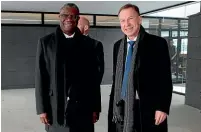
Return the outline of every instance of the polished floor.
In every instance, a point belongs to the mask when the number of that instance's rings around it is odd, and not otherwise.
[[[40,122],[39,118],[36,114],[35,107],[34,89],[19,89],[15,90],[1,90],[1,124],[1,128],[2,132],[45,132],[44,127]],[[201,114],[199,110],[191,107],[189,106],[184,105],[184,96],[175,94],[173,94],[173,96],[171,108],[171,112],[169,118],[169,132],[201,132]],[[95,125],[96,132],[107,132],[107,118],[108,102],[110,90],[110,86],[106,85],[102,86],[102,111],[99,122]]]
[[[173,91],[178,92],[184,94],[186,93],[186,84],[184,83],[180,83],[182,84],[174,84],[173,89]]]

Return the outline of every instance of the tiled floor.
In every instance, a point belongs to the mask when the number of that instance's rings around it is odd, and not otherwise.
[[[2,90],[1,106],[2,106],[1,110],[2,110],[1,117],[2,116],[1,120],[2,122],[1,126],[2,128],[2,132],[45,132],[44,127],[40,122],[38,117],[35,113],[35,102],[34,89],[20,89],[16,90]],[[173,98],[171,108],[171,112],[169,118],[169,132],[201,132],[201,113],[199,113],[199,110],[193,108],[188,106],[184,105],[184,96],[180,95],[173,94]],[[95,125],[96,132],[107,132],[107,119],[108,103],[110,90],[110,86],[102,86],[102,111],[99,122]]]

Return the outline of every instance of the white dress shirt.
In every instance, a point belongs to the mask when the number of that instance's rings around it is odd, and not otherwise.
[[[64,36],[67,38],[73,38],[75,34],[75,32],[71,35],[70,36],[64,33]]]

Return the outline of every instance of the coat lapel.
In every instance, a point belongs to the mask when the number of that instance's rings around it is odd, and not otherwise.
[[[123,64],[123,72],[125,68],[126,59],[127,55],[127,37],[125,35],[123,42],[124,40],[124,51]]]

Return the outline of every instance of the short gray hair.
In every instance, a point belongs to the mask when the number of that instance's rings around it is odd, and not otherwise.
[[[75,8],[78,12],[79,13],[80,13],[79,10],[78,6],[76,4],[72,3],[67,3],[65,4],[61,7],[60,11],[65,8],[70,7],[71,8]]]
[[[139,16],[140,16],[140,12],[138,6],[134,5],[129,3],[130,4],[127,4],[121,7],[118,13],[118,16],[122,10],[126,9],[131,8],[136,11]]]

